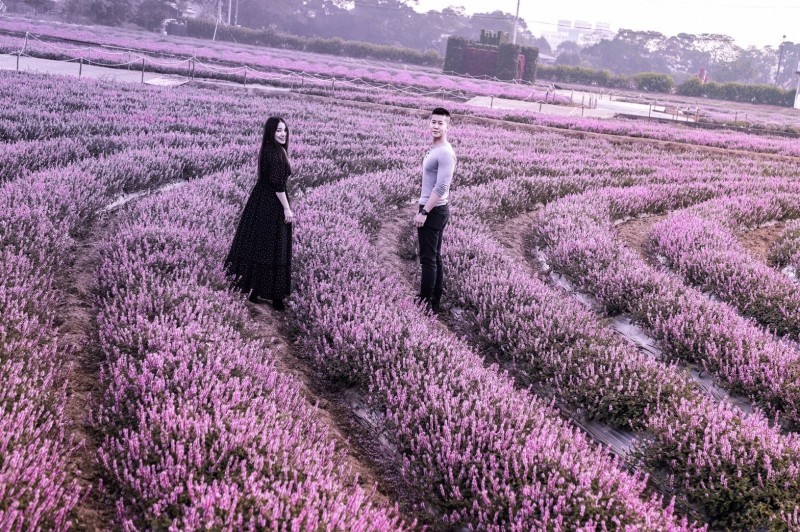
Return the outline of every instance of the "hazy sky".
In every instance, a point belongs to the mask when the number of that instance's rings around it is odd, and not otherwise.
[[[800,0],[573,0],[569,1],[547,0],[520,0],[520,17],[525,19],[533,33],[538,36],[545,31],[554,31],[558,20],[562,19],[609,23],[613,31],[623,28],[638,30],[655,30],[667,35],[675,35],[681,32],[697,34],[702,33],[720,33],[732,36],[740,46],[779,46],[783,36],[794,42],[800,41]],[[423,11],[433,9],[440,10],[450,5],[465,6],[467,13],[491,11],[497,9],[514,14],[518,0],[419,0],[418,10]]]

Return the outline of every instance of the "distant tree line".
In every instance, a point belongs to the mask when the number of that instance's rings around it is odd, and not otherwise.
[[[375,44],[362,41],[347,41],[337,37],[330,38],[308,37],[282,33],[271,28],[263,29],[254,29],[239,27],[216,27],[215,20],[202,18],[188,20],[181,26],[186,36],[210,39],[214,36],[217,40],[230,41],[247,44],[306,51],[316,53],[399,62],[420,65],[441,66],[441,58],[435,50],[424,52],[412,48]],[[171,33],[173,25],[166,29]]]
[[[214,18],[219,14],[227,21],[229,2],[233,16],[231,22],[252,30],[264,31],[310,39],[340,39],[344,42],[361,42],[414,49],[423,52],[434,50],[443,58],[448,36],[476,39],[482,29],[512,32],[514,15],[497,10],[468,15],[463,8],[455,7],[419,13],[413,9],[415,0],[194,0],[192,5],[200,6],[199,16]],[[668,74],[678,86],[704,69],[710,82],[773,85],[786,89],[794,88],[796,67],[800,58],[800,45],[789,41],[763,47],[739,47],[730,36],[715,34],[681,34],[668,36],[652,31],[621,30],[610,39],[597,36],[580,44],[568,41],[559,44],[553,51],[546,40],[531,33],[524,20],[520,20],[517,44],[539,48],[540,54],[556,55],[556,65],[608,71],[614,75],[628,77],[641,73]],[[91,22],[112,25],[131,23],[155,30],[164,18],[177,18],[186,8],[187,0],[61,0],[57,5],[70,17],[79,17]],[[55,0],[15,0],[26,3],[41,12],[56,6]],[[322,47],[340,47],[339,41],[330,41]],[[781,65],[778,71],[778,59],[782,52]]]
[[[741,48],[729,36],[717,34],[691,34],[681,33],[675,36],[668,36],[652,31],[637,31],[622,29],[611,39],[600,40],[582,47],[571,41],[561,43],[556,50],[556,65],[578,66],[610,71],[616,74],[629,75],[642,72],[670,74],[679,84],[702,71],[707,72],[708,80],[721,84],[734,82],[751,84],[774,85],[784,88],[793,88],[796,82],[795,74],[800,56],[800,45],[787,41],[775,46]],[[781,66],[778,72],[778,61],[782,51]]]

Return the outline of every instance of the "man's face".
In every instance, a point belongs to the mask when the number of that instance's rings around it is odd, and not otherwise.
[[[437,140],[445,136],[448,130],[449,126],[449,121],[448,117],[441,115],[431,115],[430,124],[430,128],[433,138]]]

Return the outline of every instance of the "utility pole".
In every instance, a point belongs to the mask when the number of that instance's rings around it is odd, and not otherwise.
[[[513,31],[512,44],[516,44],[517,31],[518,25],[519,14],[520,0],[517,0],[516,17],[515,15],[514,26]]]
[[[237,26],[238,26],[238,22],[239,4],[239,0],[236,0],[236,5],[234,13],[234,25]]]
[[[216,36],[218,27],[220,22],[222,18],[222,0],[217,0],[217,13],[214,31],[212,38],[212,42],[215,41]]]
[[[775,83],[777,86],[781,67],[784,44],[787,35],[783,35],[783,39],[780,45],[779,46],[779,56],[776,74]]]
[[[227,23],[230,27],[231,24],[232,14],[232,4],[233,0],[228,0],[228,10]]]

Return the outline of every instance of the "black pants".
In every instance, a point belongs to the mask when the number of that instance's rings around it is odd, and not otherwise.
[[[434,309],[438,309],[444,286],[441,250],[443,231],[449,220],[449,208],[447,204],[433,208],[428,215],[425,223],[422,227],[418,228],[419,252],[421,268],[421,275],[420,298],[430,304]],[[421,210],[424,205],[419,205]]]

